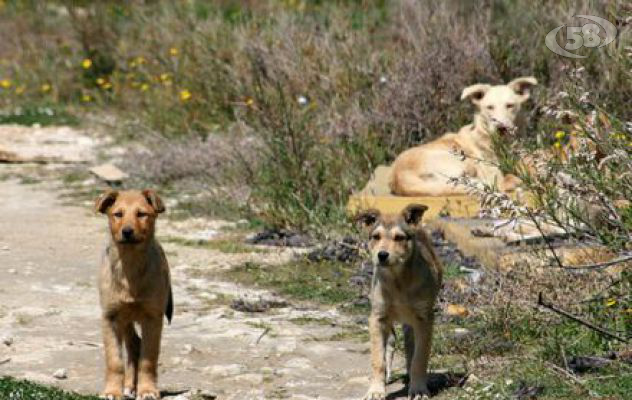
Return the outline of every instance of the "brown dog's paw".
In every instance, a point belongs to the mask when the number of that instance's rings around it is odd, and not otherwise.
[[[119,400],[123,399],[122,395],[120,394],[105,393],[101,395],[100,394],[99,399],[110,400]]]
[[[136,399],[136,392],[134,388],[124,388],[123,395],[124,399]]]
[[[159,392],[157,391],[142,391],[144,392],[140,392],[136,398],[136,400],[158,400],[161,398]]]

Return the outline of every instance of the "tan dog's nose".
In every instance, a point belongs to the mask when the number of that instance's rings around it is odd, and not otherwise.
[[[382,264],[386,263],[389,257],[389,253],[386,251],[382,250],[377,253],[378,261]]]

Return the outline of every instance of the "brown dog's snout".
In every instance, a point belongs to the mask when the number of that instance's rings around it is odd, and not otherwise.
[[[134,229],[131,227],[127,226],[122,228],[121,233],[123,239],[129,241],[134,239]]]
[[[377,253],[378,261],[382,264],[386,263],[389,257],[389,252],[385,251],[386,250],[382,250]]]

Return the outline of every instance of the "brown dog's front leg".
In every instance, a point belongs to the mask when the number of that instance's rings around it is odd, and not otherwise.
[[[141,348],[141,341],[134,328],[134,325],[131,321],[124,330],[124,338],[127,355],[127,359],[125,371],[124,392],[125,397],[135,398],[138,379],[138,366]]]
[[[106,365],[105,388],[103,394],[104,398],[120,398],[122,393],[124,374],[124,369],[122,357],[122,332],[115,318],[104,316],[102,320],[102,326]]]
[[[392,328],[390,321],[383,317],[373,314],[369,318],[369,328],[371,351],[371,358],[372,374],[370,386],[365,399],[368,400],[381,400],[386,397],[385,378],[386,367],[385,358],[385,352],[389,335]]]
[[[413,327],[414,333],[414,340],[415,346],[411,363],[410,368],[409,399],[414,399],[424,395],[429,395],[429,391],[427,387],[427,371],[431,348],[433,321],[433,317],[427,317],[427,319],[421,320],[417,320]]]
[[[160,395],[157,386],[157,367],[160,350],[161,335],[163,326],[162,312],[159,317],[148,317],[141,322],[142,335],[138,377],[138,399],[143,400],[150,400],[159,399]]]

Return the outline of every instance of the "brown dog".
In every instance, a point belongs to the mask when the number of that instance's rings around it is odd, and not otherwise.
[[[155,223],[158,214],[166,211],[162,201],[153,190],[137,191],[107,191],[96,200],[96,210],[108,216],[111,235],[101,267],[99,283],[103,336],[106,360],[105,388],[102,398],[113,399],[136,396],[140,400],[160,399],[160,395],[156,385],[157,369],[164,315],[171,321],[173,306],[169,268],[164,252],[154,237]],[[121,352],[123,342],[126,349],[127,361],[124,367]],[[142,334],[142,341],[135,330],[134,323],[139,324]]]
[[[369,233],[370,240],[368,245],[374,266],[374,282],[371,291],[371,313],[369,319],[372,373],[371,383],[365,399],[370,400],[384,399],[386,395],[385,382],[386,363],[385,356],[387,342],[394,323],[399,322],[404,324],[406,363],[409,379],[409,399],[416,399],[429,393],[427,386],[427,369],[431,346],[433,323],[433,310],[442,280],[442,265],[435,253],[429,238],[421,226],[421,219],[427,207],[423,205],[411,204],[399,215],[382,215],[376,210],[369,210],[359,214],[358,219]]]

